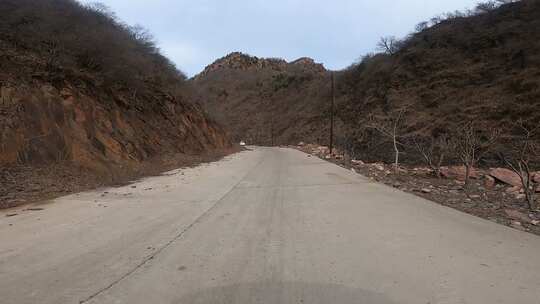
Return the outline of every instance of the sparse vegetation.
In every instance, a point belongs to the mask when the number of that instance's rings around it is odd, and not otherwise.
[[[537,133],[538,125],[527,123],[520,119],[515,125],[515,133],[506,144],[510,146],[510,149],[506,149],[507,153],[502,153],[502,157],[506,165],[519,176],[522,188],[525,195],[526,202],[530,210],[534,211],[538,209],[538,204],[536,198],[537,187],[538,185],[534,182],[533,169],[538,169],[538,165],[534,166],[534,164],[540,156],[540,144]]]
[[[130,26],[120,21],[105,5],[98,3],[85,5],[73,0],[54,1],[50,0],[37,1],[29,0],[5,0],[0,3],[0,40],[4,48],[11,48],[34,54],[44,59],[40,66],[33,66],[34,78],[36,71],[43,80],[58,81],[67,77],[77,78],[82,72],[95,77],[97,83],[110,89],[129,88],[136,99],[144,98],[143,96],[150,93],[149,86],[164,86],[173,93],[186,78],[166,57],[161,55],[152,35],[140,25]]]
[[[103,4],[84,5],[73,0],[1,0],[0,5],[0,157],[0,208],[24,203],[24,196],[46,194],[57,195],[75,189],[84,189],[106,183],[113,183],[129,176],[139,176],[153,171],[148,169],[149,163],[162,168],[178,159],[187,159],[186,154],[200,155],[231,146],[225,133],[214,121],[207,118],[201,109],[192,102],[192,92],[185,81],[185,77],[158,49],[151,34],[141,26],[130,26],[122,22]],[[35,188],[31,195],[15,190],[30,184]],[[42,171],[54,172],[58,169],[61,175],[39,175]]]
[[[501,132],[497,129],[488,130],[483,132],[477,128],[473,122],[468,122],[457,129],[450,141],[455,151],[455,153],[459,158],[466,170],[465,175],[465,186],[469,186],[471,170],[475,168],[479,161],[495,144],[499,138]]]

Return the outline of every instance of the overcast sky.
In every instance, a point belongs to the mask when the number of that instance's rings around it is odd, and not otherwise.
[[[363,55],[374,50],[378,39],[382,36],[392,35],[401,37],[413,30],[415,25],[434,16],[445,12],[472,8],[479,0],[291,0],[111,0],[100,1],[110,7],[120,19],[132,25],[139,24],[150,30],[154,35],[162,51],[184,72],[189,76],[193,76],[215,60],[233,51],[239,51],[261,57],[279,57],[290,61],[300,57],[310,57],[323,64],[330,69],[343,69]]]

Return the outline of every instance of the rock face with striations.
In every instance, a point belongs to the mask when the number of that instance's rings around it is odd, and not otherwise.
[[[151,42],[139,38],[133,30],[119,23],[116,18],[99,9],[95,10],[76,1],[62,0],[4,0],[0,6],[0,114],[0,165],[4,167],[20,165],[48,165],[68,161],[91,170],[107,170],[114,166],[133,167],[146,160],[179,153],[198,155],[230,145],[230,141],[220,126],[206,116],[202,109],[190,99],[190,91],[184,75],[162,55]]]

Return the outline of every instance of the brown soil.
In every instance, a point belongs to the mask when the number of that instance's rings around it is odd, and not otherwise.
[[[72,193],[84,191],[101,187],[121,185],[142,177],[157,175],[170,170],[178,168],[195,166],[201,163],[217,161],[227,155],[241,151],[243,148],[237,146],[224,149],[219,149],[199,155],[177,154],[164,156],[146,161],[134,167],[119,167],[109,168],[109,173],[101,173],[87,169],[71,162],[66,162],[49,165],[33,166],[16,166],[0,169],[0,175],[0,209],[10,208],[26,204],[42,202]]]

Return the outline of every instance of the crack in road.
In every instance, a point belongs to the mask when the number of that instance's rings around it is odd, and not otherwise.
[[[79,301],[79,304],[83,304],[87,303],[95,298],[100,295],[109,290],[134,273],[139,269],[145,265],[178,240],[183,237],[185,233],[186,233],[210,213],[214,209],[227,197],[231,194],[234,190],[239,188],[238,185],[244,181],[246,177],[254,171],[259,165],[263,163],[265,157],[262,157],[260,161],[243,176],[234,186],[210,207],[205,211],[190,224],[182,230],[168,242],[153,253],[145,258],[138,264],[132,269],[123,275],[106,286],[100,289],[86,298]]]

